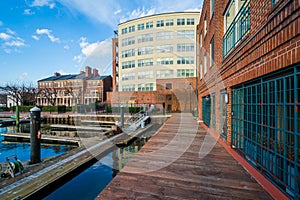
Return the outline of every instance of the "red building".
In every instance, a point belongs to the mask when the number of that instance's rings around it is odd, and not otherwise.
[[[300,114],[299,110],[300,80],[300,1],[292,0],[204,0],[200,22],[198,26],[198,84],[198,98],[199,118],[213,131],[217,134],[281,190],[292,198],[300,199],[299,169],[300,153]]]

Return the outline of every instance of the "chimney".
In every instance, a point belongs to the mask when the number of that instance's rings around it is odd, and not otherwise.
[[[56,73],[55,71],[54,76],[57,77],[61,76],[61,74],[57,72]]]
[[[93,77],[98,77],[99,75],[99,73],[97,69],[95,69],[97,68],[93,69]]]
[[[86,72],[85,70],[86,77],[91,77],[92,73],[91,75],[91,68],[88,66],[86,66],[85,68]]]

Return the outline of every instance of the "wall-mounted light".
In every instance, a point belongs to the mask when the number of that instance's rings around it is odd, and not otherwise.
[[[225,93],[224,98],[225,103],[228,104],[229,100],[228,95],[228,93]]]
[[[207,96],[205,97],[206,101],[209,101],[210,97],[209,99],[209,96]]]

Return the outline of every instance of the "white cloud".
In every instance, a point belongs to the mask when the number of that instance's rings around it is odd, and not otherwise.
[[[70,48],[70,46],[66,45],[65,44],[64,49],[69,50]]]
[[[34,35],[32,35],[32,37],[33,39],[38,41],[40,38],[38,36]]]
[[[30,10],[32,9],[25,9],[23,13],[25,15],[31,15],[36,14]]]
[[[9,54],[13,51],[10,49],[4,49],[4,52],[8,54]]]
[[[0,26],[4,25],[3,24],[2,20],[1,22],[0,20]]]
[[[8,40],[12,37],[6,33],[0,33],[0,39],[4,40]]]
[[[4,42],[6,43],[4,45],[8,47],[21,47],[25,46],[24,40],[21,39],[21,38],[17,38],[14,40],[12,40],[8,42]]]
[[[180,11],[200,11],[200,9],[203,3],[203,0],[183,0],[185,1],[179,0],[153,0],[152,3],[152,5],[156,7],[159,13],[162,12],[168,12],[175,11],[173,12]]]
[[[122,11],[122,9],[119,9],[115,11],[114,14],[115,15],[117,15],[121,13]]]
[[[84,48],[90,44],[87,42],[87,38],[83,37],[80,38],[80,43],[79,44],[81,48]]]
[[[126,2],[117,0],[102,1],[96,0],[85,0],[87,1],[79,0],[57,0],[58,2],[67,7],[73,12],[78,12],[87,16],[94,20],[108,25],[116,29],[118,23],[128,20],[149,15],[160,13],[170,12],[187,11],[200,11],[203,0],[165,0],[145,0],[133,1],[133,4],[138,4],[134,6],[137,8],[133,10],[132,7],[128,7]]]
[[[68,8],[72,11],[74,12],[75,11],[85,15],[94,20],[98,21],[98,22],[106,24],[112,27],[116,27],[119,21],[117,16],[112,14],[121,9],[120,2],[116,0],[110,0],[106,1],[102,0],[103,1],[95,0],[56,0],[60,3]]]
[[[81,55],[77,55],[79,56],[74,56],[73,59],[75,61],[78,63],[81,63],[83,60],[83,56]]]
[[[51,0],[34,0],[32,4],[30,5],[33,7],[40,7],[47,6],[52,9],[55,7],[55,3]]]
[[[109,38],[103,41],[98,41],[93,43],[89,43],[85,37],[81,37],[79,43],[80,48],[81,46],[81,54],[76,56],[72,59],[83,66],[90,66],[94,68],[98,68],[100,73],[101,74],[105,72],[109,73],[108,70],[111,70],[111,66],[112,48],[111,38]]]
[[[141,7],[143,8],[138,8],[130,12],[127,12],[125,16],[124,14],[120,19],[120,21],[121,23],[129,20],[142,17],[152,15],[157,13],[155,8],[149,9],[144,8],[146,7]]]
[[[27,78],[28,77],[28,73],[26,72],[22,73],[18,78],[18,80],[23,80]]]
[[[7,27],[6,32],[11,35],[15,35],[16,34],[15,31],[12,30],[8,28]]]
[[[25,40],[21,38],[16,36],[17,35],[16,32],[8,28],[6,29],[6,33],[0,33],[0,39],[4,40],[4,44],[3,42],[2,47],[5,53],[9,54],[14,51],[17,52],[19,51],[18,47],[22,47],[26,46],[25,41]]]
[[[37,29],[36,32],[36,34],[41,35],[47,35],[48,37],[51,41],[52,42],[60,42],[60,39],[55,37],[55,36],[51,34],[52,31],[48,29]]]
[[[82,49],[82,53],[86,56],[103,56],[110,55],[111,53],[111,49],[112,45],[111,44],[111,40],[109,39],[99,42],[97,42],[90,44],[89,44],[83,48]]]

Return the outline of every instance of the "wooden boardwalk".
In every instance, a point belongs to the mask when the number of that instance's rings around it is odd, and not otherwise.
[[[205,130],[194,120],[190,114],[176,114],[166,122],[166,123],[132,159],[100,194],[97,198],[105,200],[111,199],[184,199],[273,199],[238,163],[220,144],[215,142],[215,139],[211,136],[206,134]]]

